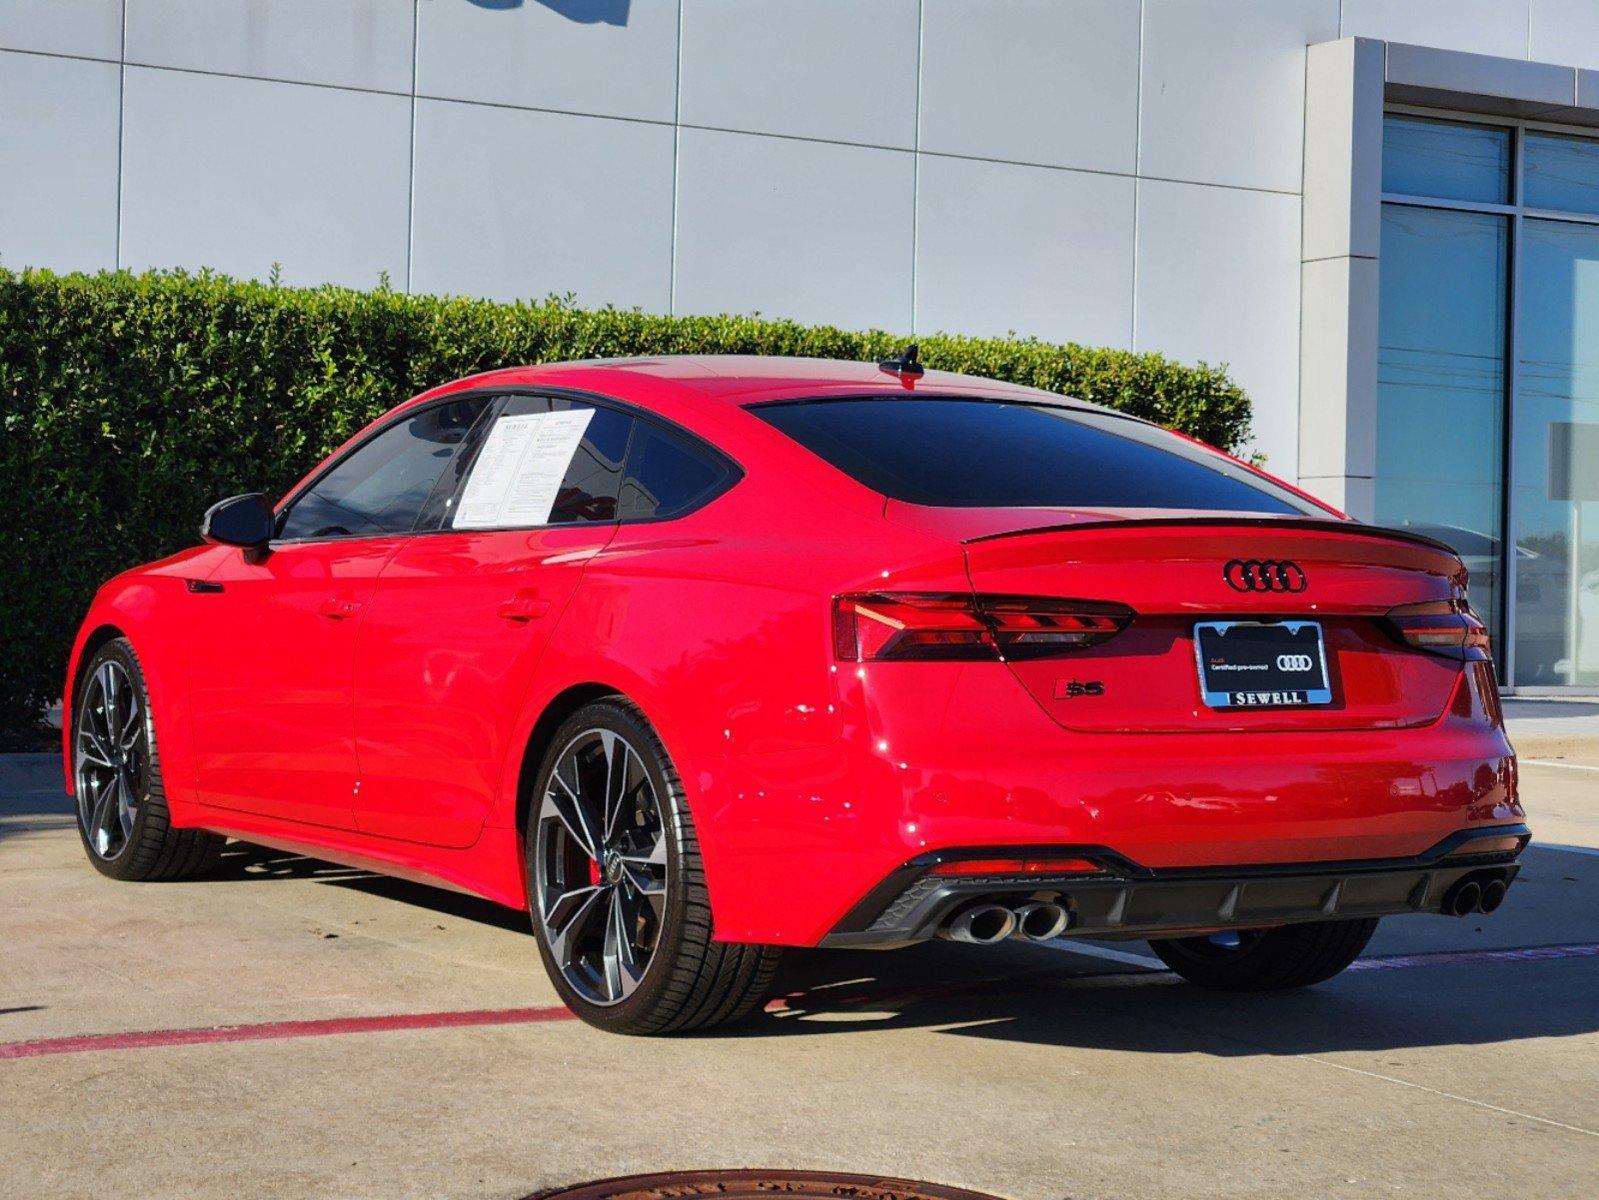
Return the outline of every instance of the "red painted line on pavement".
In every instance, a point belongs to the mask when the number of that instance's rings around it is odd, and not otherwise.
[[[87,1035],[0,1044],[0,1060],[92,1051],[120,1050],[394,1031],[535,1023],[576,1019],[566,1007],[491,1009],[274,1022],[244,1025]],[[1020,986],[1036,983],[1087,981],[1136,983],[1167,971],[1159,967],[1149,971],[1107,972],[1061,979],[1054,971],[1032,971],[926,987],[867,989],[831,994],[828,989],[775,998],[766,1005],[767,1012],[801,1014],[950,997],[1003,985]],[[1354,971],[1384,970],[1497,962],[1530,962],[1599,956],[1599,942],[1504,949],[1430,952],[1359,959],[1347,969]]]
[[[245,1025],[88,1035],[0,1044],[0,1060],[100,1050],[120,1050],[422,1029],[449,1028],[556,1021],[576,1018],[566,1007],[472,1010],[275,1022]]]

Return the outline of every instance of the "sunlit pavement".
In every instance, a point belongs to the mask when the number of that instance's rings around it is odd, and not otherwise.
[[[1491,918],[1388,920],[1356,970],[1314,990],[1269,998],[1208,995],[1173,979],[1134,941],[1080,951],[1017,944],[991,950],[940,943],[902,952],[791,955],[769,1010],[739,1030],[713,1037],[644,1041],[605,1036],[565,1017],[541,972],[524,918],[473,899],[240,846],[215,881],[135,886],[104,880],[83,863],[53,758],[10,755],[0,770],[0,1196],[517,1197],[546,1186],[629,1172],[713,1166],[825,1168],[916,1177],[1028,1200],[1083,1197],[1595,1196],[1599,1185],[1599,759],[1524,761],[1522,782],[1537,840],[1505,907]]]

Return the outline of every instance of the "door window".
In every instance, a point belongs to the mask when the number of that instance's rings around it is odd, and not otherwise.
[[[475,397],[428,407],[385,428],[344,457],[297,498],[281,519],[277,537],[289,540],[376,536],[408,532],[415,526],[429,496],[457,450],[488,405],[487,398]]]
[[[721,488],[729,473],[725,464],[688,441],[647,422],[640,422],[629,455],[620,495],[620,513],[623,519],[664,518],[681,515],[706,500]]]
[[[508,397],[484,428],[473,435],[453,473],[459,481],[443,504],[430,504],[427,520],[455,529],[503,529],[617,521],[618,488],[634,419],[618,410],[560,397],[520,395]]]

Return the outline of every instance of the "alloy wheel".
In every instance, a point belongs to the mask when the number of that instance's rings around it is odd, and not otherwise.
[[[139,810],[140,784],[148,757],[149,735],[144,707],[125,666],[109,658],[101,663],[89,679],[75,732],[75,778],[79,819],[87,844],[101,859],[113,860],[127,847]]]
[[[567,984],[588,1002],[602,1006],[616,1005],[632,995],[643,979],[662,933],[667,895],[667,842],[660,801],[640,754],[623,736],[607,728],[587,729],[567,743],[557,759],[542,796],[536,834],[534,887],[537,916],[549,951]]]

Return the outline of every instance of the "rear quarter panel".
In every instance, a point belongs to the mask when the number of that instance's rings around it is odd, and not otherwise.
[[[858,789],[876,784],[885,795],[893,781],[871,779],[872,765],[857,762],[831,644],[831,596],[876,587],[963,589],[967,586],[958,544],[883,522],[880,499],[868,493],[826,495],[772,483],[783,475],[753,472],[706,508],[679,520],[623,525],[608,546],[590,562],[542,660],[521,724],[526,733],[555,696],[578,683],[599,682],[638,703],[660,735],[682,779],[699,837],[720,939],[794,942],[812,934],[816,922],[803,899],[817,870],[862,852],[846,821]],[[515,820],[516,764],[508,764],[499,822]]]

